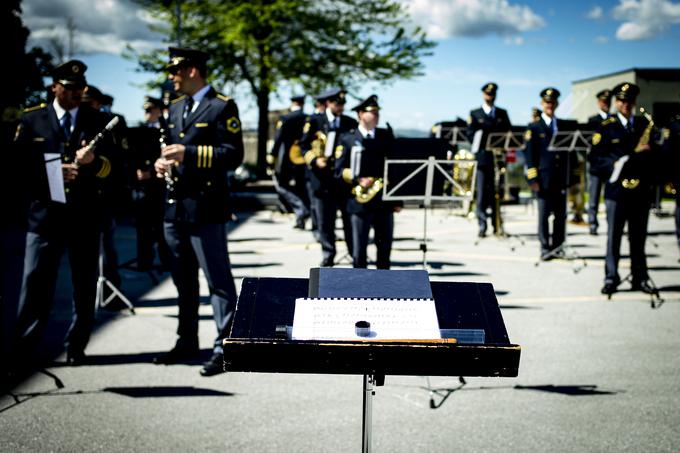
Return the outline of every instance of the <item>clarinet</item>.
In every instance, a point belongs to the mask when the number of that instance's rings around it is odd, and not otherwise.
[[[175,175],[174,164],[169,170],[164,173],[164,177],[166,184],[167,197],[168,203],[172,204],[176,202]],[[167,121],[165,117],[161,115],[158,120],[160,127],[159,131],[160,135],[159,141],[161,150],[170,144],[170,140]]]
[[[90,151],[94,152],[99,143],[104,137],[106,133],[111,131],[119,122],[119,116],[114,116],[105,127],[101,132],[100,132],[91,140],[87,146]],[[74,164],[77,169],[80,165],[77,160],[74,159]]]

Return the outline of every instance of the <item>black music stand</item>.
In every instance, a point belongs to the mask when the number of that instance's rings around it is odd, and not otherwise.
[[[422,284],[404,285],[417,271],[391,271],[360,269],[320,269],[331,281],[346,280],[348,274],[355,276],[352,283],[343,286],[326,283],[312,274],[313,279],[291,278],[244,278],[237,303],[230,337],[223,342],[226,371],[247,372],[332,374],[354,374],[363,376],[363,423],[362,451],[370,452],[372,397],[376,386],[382,386],[386,375],[463,376],[514,377],[518,375],[520,346],[510,343],[492,284],[486,283],[466,283],[430,282],[442,338],[458,338],[457,343],[431,341],[401,340],[392,342],[362,341],[290,340],[295,308],[295,299],[313,296],[375,297],[384,291],[385,297],[408,297],[413,295],[413,287],[422,288]],[[402,288],[396,291],[389,281],[400,282]],[[368,285],[358,284],[363,280],[372,282]]]
[[[464,191],[452,175],[453,166],[462,162],[470,163],[474,176],[477,162],[461,160],[456,161],[445,159],[450,144],[445,140],[436,138],[426,139],[400,138],[395,140],[395,144],[392,154],[385,160],[384,169],[384,184],[383,201],[418,201],[423,209],[423,238],[420,244],[420,249],[423,253],[423,267],[427,268],[427,209],[432,207],[434,202],[446,202],[457,201],[470,202],[473,196],[475,180],[473,175],[470,193],[459,196],[445,193],[445,183],[451,184],[455,188]]]

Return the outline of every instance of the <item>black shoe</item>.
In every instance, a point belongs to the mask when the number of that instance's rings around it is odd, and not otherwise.
[[[294,229],[305,230],[306,224],[306,220],[303,218],[297,218],[295,224],[293,227]]]
[[[590,235],[592,236],[596,236],[598,235],[597,228],[595,227],[590,227],[589,232]]]
[[[558,259],[564,259],[566,256],[564,250],[557,250],[552,252],[551,253],[553,258]]]
[[[609,295],[607,296],[614,294],[617,290],[617,286],[619,285],[613,282],[609,281],[605,283],[603,287],[602,286],[601,293],[604,295]]]
[[[167,352],[159,354],[159,355],[153,358],[153,363],[159,365],[168,365],[197,359],[199,356],[199,350],[197,346],[191,347],[176,345],[174,348]]]
[[[70,366],[80,366],[86,364],[87,360],[85,354],[81,350],[77,352],[67,352],[66,364]]]
[[[334,265],[334,258],[327,258],[323,259],[321,263],[320,262],[320,267],[333,267]]]
[[[647,294],[658,294],[658,289],[654,286],[650,280],[646,279],[647,280],[642,280],[638,282],[633,282],[631,289],[635,291],[640,291]]]
[[[200,371],[200,376],[208,377],[220,374],[226,372],[224,368],[224,358],[222,353],[213,353],[211,359],[207,362],[205,362],[203,367]]]
[[[486,231],[484,230],[479,230],[478,234],[478,238],[485,238],[486,236]]]

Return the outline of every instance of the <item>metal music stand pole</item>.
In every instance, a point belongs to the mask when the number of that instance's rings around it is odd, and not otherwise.
[[[374,375],[363,375],[363,406],[362,429],[362,453],[371,453],[372,433],[372,401],[375,393],[374,389],[375,379]]]
[[[98,271],[99,271],[96,288],[95,309],[103,308],[116,298],[119,298],[128,308],[133,316],[135,313],[134,306],[126,296],[109,280],[105,277],[104,272],[103,236],[103,232],[100,235],[100,245],[98,263]],[[104,288],[107,287],[111,290],[111,294],[105,298],[104,295]]]

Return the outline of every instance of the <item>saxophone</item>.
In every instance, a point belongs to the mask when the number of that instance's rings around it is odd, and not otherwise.
[[[638,143],[635,148],[635,152],[637,153],[646,151],[650,141],[651,134],[655,126],[655,124],[652,117],[645,109],[641,107],[639,112],[648,120],[648,124],[641,135]],[[637,188],[640,183],[640,179],[636,178],[624,178],[621,182],[623,188],[632,190]]]
[[[352,190],[352,193],[355,197],[355,199],[358,203],[363,204],[370,202],[383,188],[384,184],[383,178],[372,178],[371,184],[366,187],[361,186],[360,184],[355,186]]]
[[[648,120],[648,124],[643,132],[635,149],[635,152],[642,152],[644,147],[645,147],[649,144],[651,133],[655,125],[652,117],[645,109],[641,107],[639,112]]]

